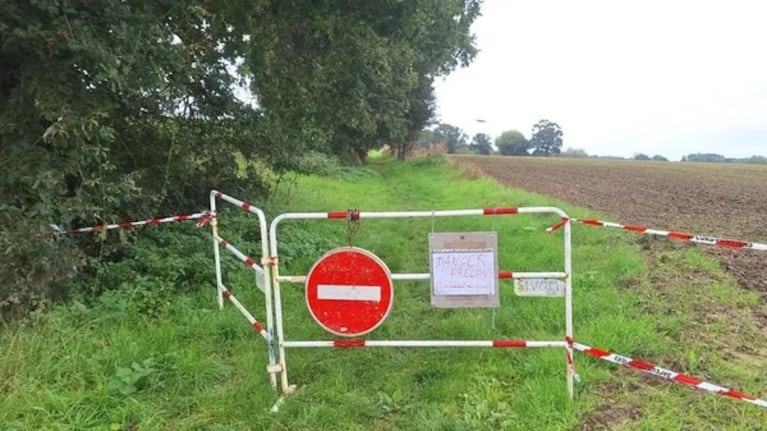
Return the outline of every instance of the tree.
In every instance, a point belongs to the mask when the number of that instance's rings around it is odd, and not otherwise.
[[[533,155],[544,155],[542,156],[558,155],[561,150],[563,139],[562,141],[563,132],[558,124],[545,119],[542,119],[533,126],[532,136],[530,141],[530,145],[533,150]]]
[[[459,127],[444,123],[440,123],[436,129],[434,130],[435,140],[445,144],[447,149],[447,153],[451,154],[455,154],[460,152],[467,146],[465,133]]]
[[[487,134],[479,133],[475,134],[470,145],[473,152],[484,155],[490,155],[493,151],[492,147],[491,138]]]
[[[401,2],[285,2],[274,0],[234,0],[225,2],[179,1],[15,2],[0,0],[0,185],[0,261],[0,312],[4,305],[34,300],[47,288],[82,275],[81,269],[111,255],[120,245],[115,236],[51,242],[47,230],[50,222],[66,228],[195,209],[210,188],[221,188],[237,195],[263,196],[269,188],[268,177],[248,163],[248,181],[240,181],[237,157],[262,163],[278,173],[298,168],[298,154],[311,149],[332,153],[356,162],[363,161],[368,149],[390,144],[417,142],[417,135],[433,115],[433,79],[471,61],[476,53],[470,27],[479,12],[479,0],[446,0],[437,7],[429,0]],[[254,107],[238,101],[231,89],[246,78],[257,102]],[[229,71],[238,63],[238,77]]]
[[[661,155],[654,155],[652,158],[652,160],[657,161],[668,161],[668,159]]]
[[[561,157],[576,158],[587,158],[589,157],[588,153],[584,150],[579,148],[569,148],[560,154]]]
[[[286,142],[301,142],[321,151],[328,151],[350,161],[363,162],[368,150],[386,145],[404,144],[397,154],[405,157],[434,112],[430,101],[433,79],[471,61],[477,53],[469,27],[479,13],[479,0],[446,0],[435,7],[432,0],[418,0],[403,2],[340,2],[329,0],[308,2],[272,1],[242,8],[252,16],[250,46],[244,63],[252,79],[251,88],[258,97],[265,117],[270,119]]]
[[[725,162],[726,158],[722,155],[714,153],[693,153],[695,154],[690,154],[686,156],[686,161],[691,162]]]
[[[644,161],[648,161],[652,159],[651,158],[645,154],[641,153],[635,153],[634,157],[634,160]]]
[[[504,131],[501,135],[496,138],[495,144],[500,154],[508,156],[519,155],[529,155],[528,151],[530,147],[530,143],[521,132],[514,130],[507,131]]]

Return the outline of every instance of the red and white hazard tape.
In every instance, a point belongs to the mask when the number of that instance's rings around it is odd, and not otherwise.
[[[676,240],[733,249],[748,249],[760,251],[767,251],[767,244],[753,242],[749,242],[705,236],[695,235],[677,232],[652,229],[642,226],[609,222],[593,219],[581,219],[571,218],[570,221],[586,225],[626,230],[642,234],[661,236]],[[552,233],[561,227],[563,222],[546,229],[548,233]]]
[[[155,225],[163,223],[179,222],[191,220],[199,220],[196,225],[201,228],[210,220],[211,215],[208,211],[197,213],[159,218],[155,218],[138,221],[124,221],[119,223],[98,225],[89,227],[77,228],[65,231],[54,225],[50,225],[57,234],[76,234],[92,232],[100,232],[115,229],[130,229],[136,227],[147,225]]]
[[[767,401],[749,396],[734,390],[703,381],[697,378],[659,367],[647,362],[616,354],[611,352],[595,348],[583,344],[572,342],[571,346],[575,349],[593,357],[614,363],[665,379],[676,383],[710,392],[730,398],[747,402],[763,408],[767,408]]]

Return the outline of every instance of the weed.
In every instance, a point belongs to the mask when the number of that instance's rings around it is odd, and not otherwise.
[[[158,370],[153,367],[154,363],[154,359],[150,358],[143,361],[141,364],[134,362],[128,367],[117,367],[115,373],[110,380],[107,387],[110,390],[118,392],[124,395],[130,395],[149,386],[148,383],[157,374]]]

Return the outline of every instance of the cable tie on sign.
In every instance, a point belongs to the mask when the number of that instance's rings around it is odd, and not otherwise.
[[[199,228],[206,226],[211,220],[215,216],[209,212],[206,212],[198,221],[195,226]]]
[[[551,234],[557,231],[569,221],[569,218],[565,217],[562,217],[560,222],[546,229],[547,233]]]
[[[356,235],[360,228],[360,211],[357,209],[347,209],[347,238],[349,247],[353,247],[353,239],[355,235]]]

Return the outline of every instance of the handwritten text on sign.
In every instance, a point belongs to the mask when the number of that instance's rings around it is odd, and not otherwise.
[[[515,293],[520,296],[562,297],[565,297],[565,282],[562,280],[550,278],[537,278],[533,279],[522,279],[514,280]]]
[[[491,295],[495,294],[497,279],[495,267],[495,257],[492,249],[481,249],[477,250],[432,250],[432,272],[434,293],[438,295]]]

